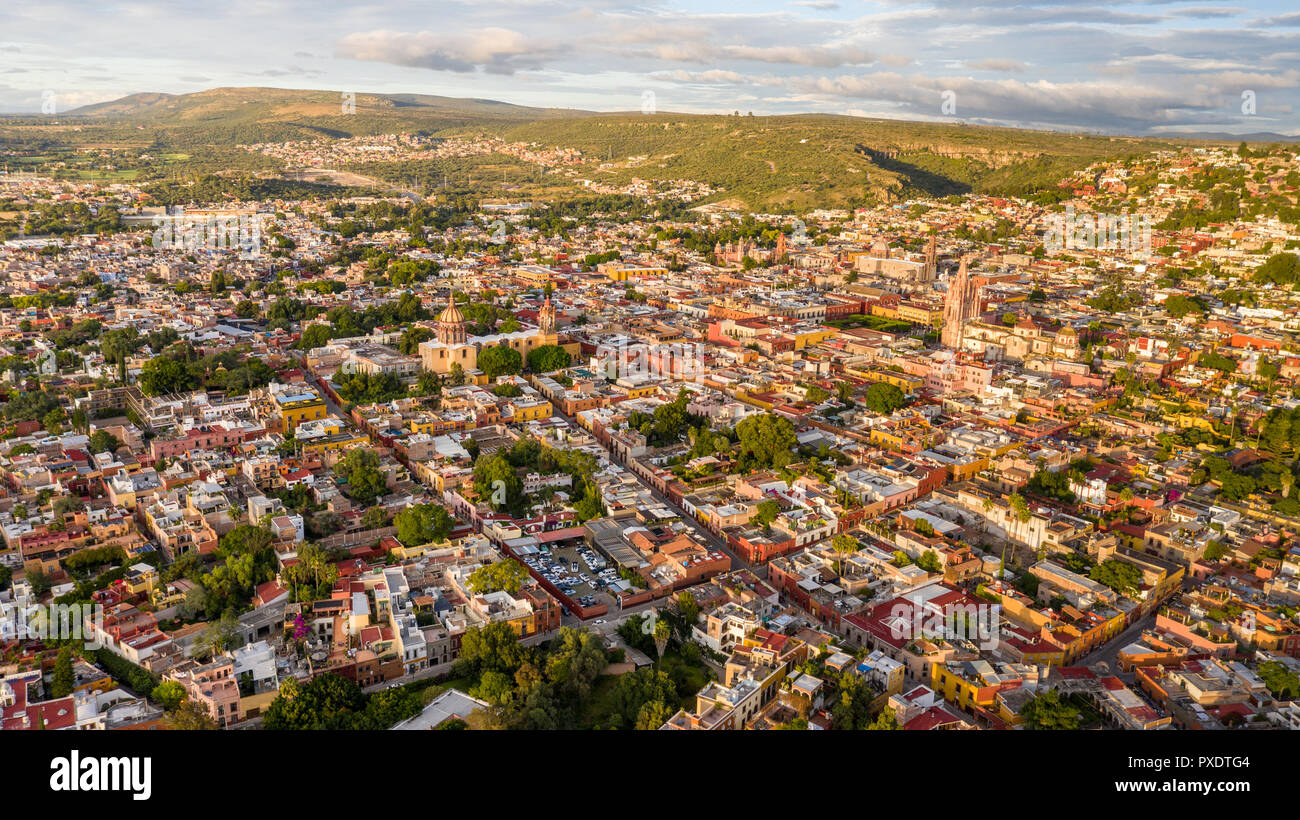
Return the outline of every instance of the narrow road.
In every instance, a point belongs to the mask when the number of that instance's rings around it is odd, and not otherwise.
[[[1139,638],[1142,631],[1153,626],[1157,614],[1153,612],[1135,622],[1114,638],[1077,661],[1072,665],[1083,666],[1090,666],[1100,662],[1106,662],[1109,671],[1113,674],[1119,672],[1118,661],[1118,655],[1121,650]]]

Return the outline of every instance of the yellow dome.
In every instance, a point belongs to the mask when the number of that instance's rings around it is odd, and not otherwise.
[[[461,323],[465,321],[463,315],[454,304],[449,304],[439,316],[437,321],[440,323]]]

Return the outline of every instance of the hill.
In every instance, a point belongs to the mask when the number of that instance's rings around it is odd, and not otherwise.
[[[958,124],[924,123],[827,115],[801,115],[768,117],[664,114],[597,115],[576,119],[536,121],[499,129],[506,139],[574,147],[602,161],[592,168],[597,180],[693,178],[723,186],[725,198],[739,198],[751,207],[775,209],[848,205],[868,197],[891,201],[919,194],[938,196],[976,192],[1025,196],[1096,160],[1156,150],[1170,143],[1149,139],[1079,135]]]
[[[580,178],[617,188],[636,180],[697,180],[721,189],[711,198],[761,210],[787,211],[973,192],[1026,196],[1054,186],[1059,179],[1093,162],[1171,147],[1167,139],[1070,134],[950,123],[926,123],[813,114],[778,116],[655,114],[602,114],[586,111],[527,107],[497,101],[412,94],[356,94],[352,113],[345,112],[340,92],[266,88],[218,88],[190,94],[143,93],[77,109],[55,118],[15,117],[0,121],[0,144],[39,157],[41,162],[85,163],[90,148],[122,178],[147,179],[234,171],[278,174],[284,164],[236,148],[254,143],[414,132],[440,137],[491,133],[508,141],[579,149],[587,160],[564,174],[542,179],[536,168],[511,157],[446,159],[421,163],[372,163],[354,170],[385,180],[445,180],[474,194],[545,197],[578,194]]]

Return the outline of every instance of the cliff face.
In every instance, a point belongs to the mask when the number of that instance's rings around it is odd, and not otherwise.
[[[1045,152],[1034,150],[1017,150],[955,143],[933,142],[927,143],[913,142],[871,147],[859,146],[860,151],[869,156],[893,160],[911,155],[924,154],[947,159],[976,161],[991,168],[1001,167],[1041,155]]]

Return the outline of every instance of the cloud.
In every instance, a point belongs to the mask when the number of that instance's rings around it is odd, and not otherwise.
[[[385,62],[396,65],[462,73],[480,70],[496,74],[513,74],[516,70],[541,67],[548,58],[558,54],[556,46],[541,43],[511,29],[499,27],[486,27],[458,33],[443,34],[426,31],[411,33],[382,30],[351,34],[339,41],[336,51],[339,56],[355,60]]]
[[[1231,17],[1242,14],[1241,9],[1230,7],[1208,6],[1195,6],[1172,10],[1168,13],[1176,17],[1203,18]]]
[[[1300,12],[1293,12],[1281,15],[1260,19],[1252,22],[1257,25],[1266,28],[1289,27],[1293,27],[1300,26]]]
[[[836,10],[840,8],[840,4],[834,0],[795,0],[789,5],[819,10]]]
[[[724,57],[737,60],[819,67],[834,67],[848,65],[865,65],[875,62],[876,58],[869,52],[864,49],[850,46],[828,46],[814,47],[792,46],[777,46],[773,47],[733,45],[722,47],[721,53]]]
[[[1017,73],[1022,73],[1028,70],[1029,66],[1022,61],[1000,58],[986,58],[984,59],[967,61],[966,66],[980,70]]]
[[[997,123],[1033,123],[1068,128],[1105,128],[1132,130],[1154,124],[1179,124],[1217,105],[1225,109],[1231,93],[1218,86],[1202,88],[1202,94],[1188,94],[1186,90],[1101,81],[1055,82],[1044,80],[1025,82],[1016,79],[982,80],[963,77],[938,77],[879,72],[873,74],[791,79],[788,85],[796,91],[823,95],[830,98],[872,100],[896,104],[906,111],[927,116],[939,116],[946,91],[955,95],[957,117]]]
[[[780,87],[785,83],[785,78],[772,74],[760,75],[750,74],[729,70],[713,69],[697,72],[691,72],[679,69],[665,73],[661,76],[678,82],[687,83],[717,85],[754,85]]]

